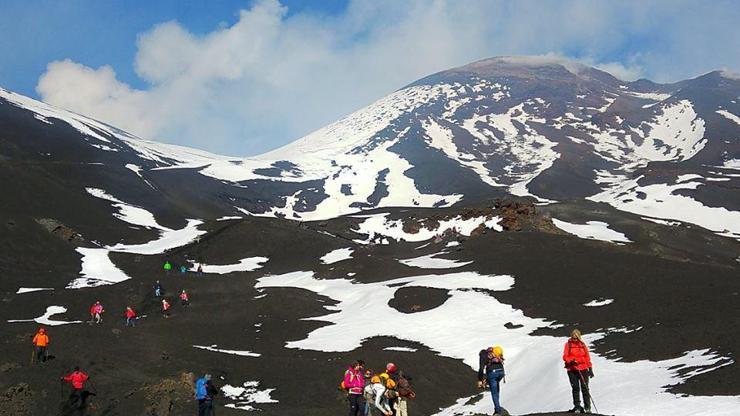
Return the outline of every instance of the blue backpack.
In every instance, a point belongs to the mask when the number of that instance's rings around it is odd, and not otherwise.
[[[196,400],[203,400],[207,398],[207,381],[205,378],[201,378],[196,381],[195,388],[195,396]]]

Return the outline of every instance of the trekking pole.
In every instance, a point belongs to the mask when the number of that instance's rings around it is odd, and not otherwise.
[[[35,360],[36,351],[35,350],[35,346],[34,348],[33,346],[30,360],[30,364],[33,365]]]
[[[578,371],[581,381],[582,385],[585,386],[587,392],[589,396],[589,399],[595,410],[598,415],[599,412],[592,395],[590,391],[590,387],[586,382],[584,377],[582,373],[582,371]]]

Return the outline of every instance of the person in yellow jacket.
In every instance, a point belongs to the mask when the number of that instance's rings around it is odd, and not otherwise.
[[[32,340],[35,350],[34,357],[37,362],[42,362],[46,361],[47,355],[47,347],[50,341],[50,339],[46,332],[45,328],[41,327],[35,335]]]

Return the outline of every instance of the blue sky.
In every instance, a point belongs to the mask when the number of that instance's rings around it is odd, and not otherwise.
[[[664,82],[688,78],[716,69],[740,70],[740,32],[736,27],[740,17],[740,2],[729,0],[706,2],[683,0],[624,1],[552,0],[531,1],[473,0],[267,0],[181,1],[5,0],[0,3],[0,86],[106,121],[141,136],[232,155],[252,155],[276,148],[335,120],[427,74],[491,56],[556,54],[591,64],[628,80],[643,77]]]

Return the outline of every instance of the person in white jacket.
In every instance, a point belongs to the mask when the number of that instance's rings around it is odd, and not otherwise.
[[[380,410],[383,415],[388,416],[392,416],[393,412],[388,405],[385,395],[386,387],[382,384],[380,376],[372,376],[370,384],[366,385],[364,393],[366,399],[373,398],[375,407]]]

